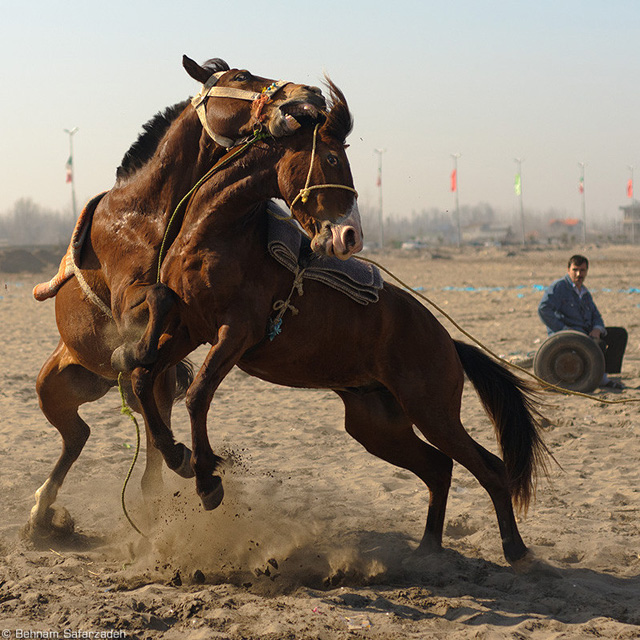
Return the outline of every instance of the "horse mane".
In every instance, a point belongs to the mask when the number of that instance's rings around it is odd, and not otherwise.
[[[329,101],[330,107],[328,111],[326,119],[321,128],[322,133],[328,136],[339,140],[344,144],[353,127],[353,119],[348,107],[345,96],[339,88],[327,77],[325,77],[325,83],[329,92]]]
[[[125,154],[116,172],[116,179],[124,179],[132,175],[149,161],[155,153],[162,138],[173,122],[184,110],[189,103],[188,99],[167,108],[163,111],[158,113],[143,126],[143,131]]]

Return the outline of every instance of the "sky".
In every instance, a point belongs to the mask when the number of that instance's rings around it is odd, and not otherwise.
[[[619,206],[629,204],[626,189],[633,167],[640,180],[640,3],[636,0],[449,0],[326,0],[312,3],[305,0],[238,1],[167,0],[72,0],[20,2],[0,0],[0,141],[0,215],[24,197],[46,208],[71,212],[71,189],[64,179],[70,136],[63,130],[79,127],[73,141],[77,206],[113,185],[121,158],[153,114],[196,93],[199,88],[180,66],[183,53],[201,62],[212,57],[223,57],[233,68],[246,68],[257,75],[320,85],[325,72],[346,94],[355,122],[348,153],[362,208],[378,208],[380,193],[376,180],[381,161],[384,217],[409,217],[426,209],[454,210],[450,178],[457,153],[459,206],[486,203],[509,215],[520,206],[513,187],[518,157],[521,161],[522,201],[525,211],[544,213],[552,209],[566,217],[581,217],[580,163],[584,163],[584,204],[589,220],[620,218]]]

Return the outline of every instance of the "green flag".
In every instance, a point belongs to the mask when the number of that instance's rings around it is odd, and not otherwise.
[[[515,194],[519,196],[522,192],[521,185],[521,176],[518,172],[515,176],[514,187]]]

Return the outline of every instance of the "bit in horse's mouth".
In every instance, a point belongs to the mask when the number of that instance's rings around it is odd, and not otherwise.
[[[295,121],[297,126],[314,125],[320,122],[322,118],[322,112],[315,106],[308,102],[294,102],[282,105],[281,110],[284,115],[286,121],[292,126]]]

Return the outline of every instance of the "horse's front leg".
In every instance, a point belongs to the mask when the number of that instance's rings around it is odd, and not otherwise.
[[[191,466],[191,451],[181,443],[176,442],[170,425],[171,408],[175,397],[185,391],[192,376],[187,376],[188,380],[176,386],[175,370],[167,371],[171,363],[178,360],[177,368],[187,366],[181,361],[192,349],[192,345],[183,335],[178,334],[164,341],[160,349],[159,358],[153,367],[136,367],[131,374],[131,387],[141,413],[144,419],[149,441],[162,455],[168,467],[182,477],[190,478],[194,475]],[[153,473],[151,472],[151,482],[153,482]]]
[[[167,286],[161,283],[151,285],[135,285],[128,287],[119,306],[121,310],[118,314],[119,331],[126,341],[114,350],[111,359],[111,363],[114,369],[118,371],[130,372],[137,367],[151,365],[157,360],[159,339],[166,327],[169,314],[174,307],[177,297],[175,293]]]
[[[212,475],[223,460],[213,453],[207,434],[207,414],[217,388],[248,347],[246,333],[242,333],[243,322],[238,322],[234,330],[228,325],[222,325],[218,331],[218,340],[211,348],[186,395],[186,407],[191,419],[192,441],[192,466],[195,471],[197,492],[206,511],[214,509],[221,503],[224,494],[221,477]]]

